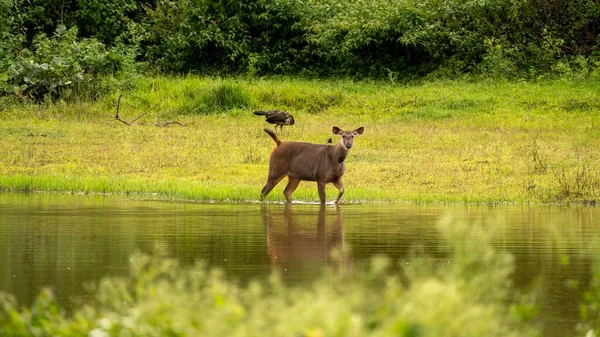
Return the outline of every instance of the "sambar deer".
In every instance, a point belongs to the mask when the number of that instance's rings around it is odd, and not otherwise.
[[[334,203],[338,204],[344,190],[341,178],[345,171],[345,160],[353,144],[354,137],[363,134],[365,127],[360,127],[352,131],[344,131],[333,125],[331,133],[341,137],[340,141],[334,146],[316,144],[301,142],[282,142],[271,129],[263,129],[276,142],[276,147],[273,151],[270,158],[268,179],[261,192],[261,202],[286,175],[289,180],[284,190],[284,195],[287,202],[291,203],[291,196],[301,181],[313,181],[317,182],[319,197],[321,204],[326,203],[325,192],[325,184],[332,183],[340,191]]]

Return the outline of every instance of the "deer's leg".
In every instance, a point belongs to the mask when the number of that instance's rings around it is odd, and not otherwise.
[[[339,189],[339,193],[334,203],[337,204],[338,204],[341,198],[344,193],[344,189],[343,184],[340,177],[340,179],[337,180],[333,182],[334,186]]]
[[[280,176],[278,177],[269,177],[266,184],[265,185],[261,191],[261,201],[265,200],[264,199],[271,191],[284,177],[285,176]]]
[[[326,200],[325,195],[325,183],[323,182],[317,182],[320,201],[321,204],[325,204]]]
[[[286,187],[283,192],[287,202],[290,203],[292,202],[291,196],[292,194],[298,186],[301,180],[297,178],[289,176],[288,177],[289,181]]]

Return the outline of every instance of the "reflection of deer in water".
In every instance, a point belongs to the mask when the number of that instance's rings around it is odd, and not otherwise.
[[[330,262],[332,249],[343,248],[344,244],[343,228],[341,210],[337,208],[327,212],[325,206],[321,205],[318,210],[316,226],[314,220],[315,212],[302,212],[294,213],[292,205],[287,204],[283,210],[279,207],[262,207],[267,234],[267,246],[269,258],[273,266],[288,267],[303,265],[322,265]],[[311,208],[300,208],[304,210],[315,210]]]

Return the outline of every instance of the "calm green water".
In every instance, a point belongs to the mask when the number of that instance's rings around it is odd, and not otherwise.
[[[590,251],[600,236],[600,209],[577,207],[429,205],[343,205],[339,207],[304,204],[281,205],[243,204],[205,204],[124,199],[116,197],[0,193],[0,291],[14,294],[22,304],[29,304],[43,286],[53,289],[61,305],[67,308],[88,296],[84,286],[107,276],[127,275],[130,254],[139,251],[151,251],[162,247],[186,265],[200,260],[223,269],[230,277],[243,281],[266,276],[274,268],[280,269],[286,281],[292,283],[307,282],[313,278],[318,268],[330,263],[330,251],[336,247],[350,248],[352,261],[357,265],[375,255],[386,255],[396,259],[407,258],[416,247],[435,260],[445,261],[447,254],[446,243],[435,226],[441,216],[450,215],[456,219],[491,220],[497,230],[494,243],[498,249],[514,254],[516,269],[513,279],[516,291],[536,291],[540,296],[541,313],[539,318],[546,336],[572,336],[578,317],[578,308],[590,279]],[[474,240],[470,245],[476,246],[480,243]]]

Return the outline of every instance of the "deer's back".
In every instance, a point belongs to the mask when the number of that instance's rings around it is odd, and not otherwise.
[[[304,180],[313,180],[311,181],[321,180],[330,173],[330,166],[328,152],[329,146],[316,144],[297,142],[282,142],[272,153],[270,161],[270,172],[275,175],[286,174]]]

